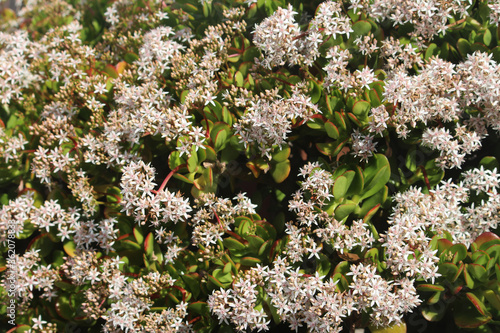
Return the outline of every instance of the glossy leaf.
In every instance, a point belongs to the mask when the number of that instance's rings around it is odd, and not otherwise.
[[[289,176],[291,168],[290,160],[286,160],[278,163],[271,168],[271,175],[276,183],[280,183],[282,182]]]

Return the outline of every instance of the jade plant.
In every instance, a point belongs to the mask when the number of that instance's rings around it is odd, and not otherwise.
[[[500,117],[500,7],[496,1],[478,0],[373,1],[161,0],[17,1],[18,11],[5,8],[0,11],[0,291],[0,326],[7,332],[234,332],[261,331],[335,332],[365,329],[374,332],[474,331],[495,333],[500,322],[500,196],[499,151]]]

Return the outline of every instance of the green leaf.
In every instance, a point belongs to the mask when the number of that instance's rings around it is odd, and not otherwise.
[[[195,298],[198,298],[199,295],[201,290],[200,286],[200,282],[199,275],[197,274],[185,274],[181,275],[181,277],[182,281],[183,280],[186,285],[188,291],[192,293]]]
[[[364,20],[360,20],[353,24],[352,27],[353,32],[354,31],[351,38],[350,39],[354,40],[358,37],[362,35],[366,35],[370,32],[372,27],[370,23],[368,21]]]
[[[496,158],[492,156],[485,156],[487,157],[483,157],[479,163],[480,166],[485,166],[483,167],[489,170],[493,170],[495,168],[497,168],[497,170],[500,166]],[[500,51],[500,47],[496,47],[499,48]],[[497,62],[500,62],[500,58],[499,61]]]
[[[318,272],[319,276],[326,276],[328,275],[330,271],[332,266],[330,261],[328,257],[322,253],[319,253],[319,255],[320,259],[316,260],[316,271]]]
[[[258,251],[258,255],[261,256],[267,256],[269,251],[271,248],[273,244],[273,240],[269,239],[270,240],[265,241],[259,249]]]
[[[480,282],[485,282],[488,278],[488,274],[486,270],[487,269],[482,266],[477,264],[467,264],[467,269],[470,273],[472,277]]]
[[[500,63],[500,46],[498,46],[494,48],[491,51],[492,56],[493,60],[494,60],[498,63]]]
[[[374,207],[379,206],[385,202],[388,196],[388,187],[384,185],[382,189],[370,197],[363,201],[360,212],[359,213],[360,216],[364,216],[370,212]]]
[[[446,289],[442,286],[437,284],[421,284],[417,286],[417,290],[427,292],[440,292],[445,290]]]
[[[337,127],[330,121],[326,121],[328,122],[325,122],[324,127],[329,137],[334,139],[338,139],[339,135],[339,131]]]
[[[467,248],[462,244],[454,244],[449,250],[449,252],[453,254],[453,257],[452,262],[455,264],[465,259],[467,255]]]
[[[489,29],[486,29],[483,36],[483,42],[486,46],[490,46],[492,39],[492,35]]]
[[[216,286],[220,288],[225,289],[225,286],[218,280],[213,276],[212,275],[208,275],[208,277],[209,281],[213,283]]]
[[[461,56],[465,59],[468,54],[472,53],[471,46],[471,44],[466,39],[462,38],[460,38],[457,42],[457,48]]]
[[[427,48],[426,52],[425,53],[425,59],[428,60],[431,56],[439,54],[438,53],[438,48],[436,44],[435,43],[431,43]]]
[[[484,251],[491,257],[489,258],[494,258],[496,262],[500,262],[500,244],[493,244]]]
[[[248,235],[244,238],[249,242],[249,244],[255,251],[259,250],[264,243],[265,242],[264,239],[256,235]]]
[[[236,231],[239,235],[243,237],[249,235],[254,229],[254,225],[252,221],[247,217],[240,217],[235,220],[235,221],[239,222]]]
[[[316,144],[316,148],[323,154],[332,157],[336,156],[342,149],[346,143],[348,139],[343,140],[345,141],[340,142],[336,141],[334,142],[322,143],[318,143]]]
[[[104,70],[108,75],[110,77],[115,79],[119,77],[118,71],[117,71],[116,67],[110,64],[109,64],[107,65],[106,65]]]
[[[271,171],[271,175],[275,181],[276,183],[280,183],[284,181],[288,176],[290,173],[291,167],[290,162],[291,161],[287,159],[286,161],[280,162],[275,165],[272,166]]]
[[[344,275],[350,272],[350,265],[348,261],[343,261],[339,263],[338,263],[335,268],[334,270],[334,274],[339,273],[343,274]]]
[[[130,53],[125,54],[124,59],[127,63],[131,64],[139,59],[138,55],[132,52],[128,52]]]
[[[354,174],[353,173],[351,178],[350,176],[350,181],[347,177],[343,175],[336,178],[334,183],[333,190],[334,200],[339,200],[344,197],[348,190],[354,176]]]
[[[476,284],[469,272],[468,266],[470,265],[466,264],[465,263],[465,267],[463,271],[466,284],[469,289],[474,289],[476,285]]]
[[[443,238],[437,240],[437,244],[438,254],[440,255],[453,246],[453,244],[450,240]]]
[[[206,316],[210,316],[210,310],[208,304],[205,302],[197,301],[189,304],[188,307],[189,310],[201,315]]]
[[[381,190],[385,186],[389,180],[391,175],[390,169],[390,165],[388,164],[383,166],[377,171],[373,177],[369,182],[365,183],[366,192],[364,192],[360,199],[364,199],[369,197]]]
[[[72,320],[75,314],[75,312],[72,308],[70,299],[66,294],[62,294],[64,295],[59,296],[55,304],[55,309],[58,315],[62,317],[63,319],[68,320]]]
[[[237,71],[234,76],[234,78],[235,82],[238,87],[243,87],[244,83],[244,79],[242,73],[239,71]]]
[[[484,296],[488,302],[490,304],[496,309],[500,311],[500,295],[496,292],[492,290],[484,290],[483,293]]]
[[[340,221],[347,217],[350,214],[358,207],[357,203],[354,202],[350,200],[347,200],[345,204],[342,204],[338,206],[335,210],[335,218]]]
[[[283,146],[285,147],[281,147],[280,150],[277,151],[272,153],[272,161],[277,162],[283,162],[287,160],[290,155],[291,150],[289,146]]]
[[[231,250],[242,250],[246,249],[246,246],[242,243],[236,239],[232,237],[228,237],[223,240],[223,243],[225,247]]]
[[[224,270],[219,269],[215,269],[213,273],[214,278],[215,278],[226,287],[230,285],[233,281],[233,277],[231,273],[231,269],[225,272]]]
[[[438,272],[444,276],[447,280],[453,281],[453,279],[457,274],[459,269],[458,268],[455,264],[451,263],[441,263],[440,265],[439,263],[439,268]]]
[[[194,173],[195,172],[198,170],[198,156],[196,152],[194,151],[194,147],[191,153],[191,155],[187,161],[188,170],[190,173]]]
[[[474,242],[477,246],[479,249],[484,250],[486,249],[495,243],[500,244],[500,237],[495,234],[491,232],[483,232],[479,237],[478,236]]]
[[[369,112],[371,108],[371,104],[369,102],[362,100],[358,101],[354,104],[352,111],[358,118],[359,119],[365,119],[368,115]]]
[[[181,165],[186,163],[186,159],[184,157],[180,157],[180,152],[176,150],[175,150],[170,153],[168,161],[169,168],[172,170]]]
[[[434,306],[430,305],[432,306],[426,306],[422,307],[422,314],[425,319],[432,322],[436,322],[441,320],[444,316],[446,313],[447,307],[445,306]]]
[[[315,104],[320,100],[322,92],[322,87],[317,83],[313,80],[310,80],[311,88],[310,92],[311,100],[312,103]]]
[[[144,249],[145,253],[148,258],[152,258],[151,257],[154,251],[154,242],[155,244],[154,236],[152,232],[150,232],[146,237],[144,243]]]
[[[136,225],[133,229],[133,233],[136,240],[138,244],[142,244],[144,240],[144,236],[141,227],[137,226]]]
[[[240,264],[246,266],[254,266],[261,263],[261,260],[257,258],[251,257],[244,257],[240,259]]]
[[[49,255],[52,251],[54,247],[55,243],[52,241],[49,233],[44,233],[42,234],[37,236],[29,243],[28,248],[30,250],[40,250],[38,253],[41,258],[45,257]]]
[[[356,166],[354,170],[354,176],[351,184],[346,195],[357,195],[361,194],[361,193],[364,188],[364,178],[363,173],[360,167]]]
[[[488,311],[483,303],[479,299],[476,295],[470,292],[467,292],[466,295],[467,299],[471,302],[474,307],[480,314],[484,316],[489,316],[491,319],[491,315]]]
[[[222,122],[218,122],[214,124],[213,128],[210,129],[210,136],[214,144],[213,149],[217,152],[223,149],[225,146],[231,134],[231,130],[228,124]]]

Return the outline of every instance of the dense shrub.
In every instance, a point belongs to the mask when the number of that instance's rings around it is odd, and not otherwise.
[[[225,332],[258,330],[336,332],[368,327],[373,332],[458,330],[496,331],[500,318],[500,239],[497,235],[500,205],[498,164],[500,121],[500,5],[495,1],[424,0],[420,1],[368,0],[337,1],[203,0],[32,1],[24,1],[18,14],[5,8],[1,13],[0,52],[0,198],[2,327],[13,332]]]

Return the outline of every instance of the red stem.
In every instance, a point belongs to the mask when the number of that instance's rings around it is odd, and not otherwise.
[[[152,192],[156,194],[162,191],[166,186],[169,180],[174,174],[176,172],[182,168],[187,166],[187,164],[183,164],[179,165],[172,170],[171,171],[165,178],[160,186],[159,190]]]

